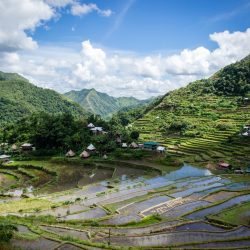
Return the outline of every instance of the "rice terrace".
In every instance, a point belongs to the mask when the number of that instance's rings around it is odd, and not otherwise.
[[[0,250],[110,250],[134,250],[250,249],[250,0],[108,0],[0,0],[0,243]]]

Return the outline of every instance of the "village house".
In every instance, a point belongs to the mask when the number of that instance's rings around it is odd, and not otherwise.
[[[95,134],[102,134],[106,133],[104,132],[102,127],[96,127],[89,129]]]
[[[129,146],[130,148],[135,149],[139,148],[138,144],[134,142],[132,142]]]
[[[244,174],[244,171],[243,170],[239,168],[240,169],[235,169],[234,172],[236,174]]]
[[[92,144],[90,144],[87,148],[88,151],[93,152],[96,150],[95,146]]]
[[[26,152],[34,150],[33,145],[29,143],[25,143],[21,145],[20,148],[22,151],[26,151]]]
[[[161,153],[165,153],[166,152],[166,148],[163,146],[158,146],[156,149],[157,152]]]
[[[219,168],[222,169],[230,169],[231,167],[232,166],[228,163],[224,162],[219,162],[218,165]]]
[[[128,147],[127,143],[122,143],[122,148],[127,148]]]
[[[66,154],[65,156],[68,157],[74,157],[75,156],[75,152],[70,149]]]
[[[0,163],[9,162],[10,160],[10,156],[8,155],[0,155]]]
[[[156,150],[159,145],[157,142],[149,141],[150,142],[146,142],[143,144],[144,148],[145,149]]]
[[[88,152],[84,150],[80,155],[81,158],[86,158],[90,157],[90,154]]]
[[[92,123],[90,123],[86,126],[89,128],[95,128],[95,125]]]
[[[16,144],[13,144],[11,147],[12,152],[13,151],[17,151],[18,149],[18,148]]]

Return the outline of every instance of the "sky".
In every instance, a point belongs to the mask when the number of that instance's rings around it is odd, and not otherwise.
[[[164,94],[169,91],[186,85],[192,81],[208,77],[224,66],[241,59],[250,53],[250,0],[89,0],[0,0],[0,70],[6,72],[15,72],[22,75],[38,86],[53,89],[61,93],[68,91],[94,88],[113,96],[132,96],[143,99]]]

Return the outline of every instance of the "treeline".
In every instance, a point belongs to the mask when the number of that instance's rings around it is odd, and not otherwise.
[[[208,79],[199,80],[189,84],[187,88],[195,93],[208,94],[210,93],[221,96],[247,96],[250,91],[250,55],[240,61],[225,67]]]
[[[22,77],[17,74],[9,73],[4,73],[0,71],[0,113],[0,126],[16,120],[27,115],[38,112],[44,112],[53,114],[55,113],[59,114],[60,113],[68,112],[72,113],[75,117],[84,117],[86,113],[79,105],[68,100],[63,96],[56,92],[52,90],[40,88],[32,84],[26,79]]]
[[[80,119],[75,117],[69,113],[59,114],[54,115],[46,113],[41,113],[37,114],[33,114],[23,118],[17,122],[9,125],[0,130],[0,142],[7,142],[10,144],[16,144],[26,142],[32,143],[37,148],[36,153],[39,154],[49,154],[47,153],[55,154],[59,152],[64,152],[69,149],[72,149],[76,151],[80,151],[87,147],[90,143],[94,144],[99,152],[110,152],[116,148],[116,142],[117,136],[127,143],[137,139],[139,135],[133,131],[129,131],[119,124],[110,123],[103,120],[98,116],[91,115],[86,119]],[[107,133],[96,135],[86,126],[92,122],[95,126],[102,127]]]

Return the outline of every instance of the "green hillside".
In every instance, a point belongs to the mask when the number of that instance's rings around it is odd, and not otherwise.
[[[196,81],[183,88],[168,93],[162,98],[161,102],[156,105],[141,118],[133,123],[133,128],[139,130],[141,134],[140,140],[154,140],[159,142],[168,147],[169,154],[182,158],[186,161],[205,162],[214,159],[218,162],[218,159],[229,160],[242,161],[246,162],[250,161],[250,137],[239,136],[243,126],[250,123],[250,56],[234,64],[227,66],[208,79]]]
[[[11,121],[15,121],[21,118],[26,115],[37,112],[58,113],[69,112],[77,116],[81,116],[85,114],[85,111],[81,107],[74,103],[68,100],[64,97],[58,93],[52,90],[40,88],[33,85],[26,79],[17,74],[13,73],[8,73],[0,72],[0,114],[0,124],[4,124]]]
[[[144,105],[150,102],[151,100],[152,99],[146,100],[139,100],[133,97],[121,97],[117,98],[110,96],[107,94],[99,92],[94,89],[84,89],[80,91],[71,91],[64,94],[66,97],[80,104],[83,108],[91,113],[95,114],[100,115],[104,118],[109,118],[115,113],[123,109],[136,107],[140,105]]]

